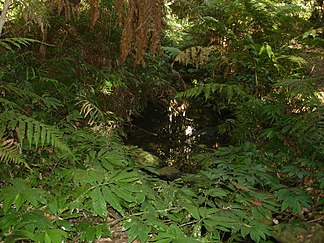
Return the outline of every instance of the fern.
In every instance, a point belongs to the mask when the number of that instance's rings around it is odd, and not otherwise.
[[[0,90],[2,89],[10,93],[14,93],[15,95],[27,100],[32,100],[33,103],[40,103],[44,104],[47,108],[51,108],[56,109],[60,106],[62,106],[61,102],[55,98],[51,97],[47,94],[43,94],[43,96],[40,96],[34,93],[17,87],[12,84],[6,84],[0,86]]]
[[[0,104],[2,104],[2,106],[12,109],[18,109],[20,108],[19,105],[18,105],[14,102],[8,100],[4,98],[0,97]]]
[[[36,43],[40,44],[44,44],[46,43],[33,39],[20,37],[16,37],[14,38],[10,38],[0,39],[0,45],[4,47],[5,49],[13,51],[12,46],[16,47],[20,49],[24,46],[27,46]],[[50,44],[45,44],[48,45]]]
[[[37,148],[40,143],[42,147],[46,144],[50,144],[54,147],[60,149],[65,152],[72,154],[68,146],[64,141],[63,137],[60,131],[52,126],[42,123],[34,119],[13,111],[8,111],[0,114],[0,119],[2,122],[2,126],[6,129],[10,131],[17,131],[18,138],[19,138],[21,146],[27,140],[30,150],[34,146]]]
[[[309,78],[310,79],[286,79],[279,82],[275,87],[279,88],[281,90],[286,92],[289,97],[287,98],[296,98],[296,96],[299,96],[303,98],[308,98],[313,97],[314,99],[316,94],[315,90],[316,90],[314,83],[317,80],[313,79]]]
[[[161,48],[169,57],[174,58],[182,52],[180,49],[173,47],[163,47]]]
[[[107,122],[108,119],[107,118],[108,116],[113,114],[112,112],[108,111],[104,112],[98,105],[95,101],[90,100],[89,98],[84,95],[80,95],[78,98],[79,100],[78,105],[81,105],[81,108],[80,113],[84,115],[84,118],[88,118],[88,124],[91,126],[95,124],[101,124],[101,125]]]
[[[210,99],[212,94],[216,93],[214,92],[219,92],[224,95],[225,98],[227,99],[228,103],[235,97],[244,97],[247,95],[242,86],[240,85],[232,84],[210,83],[208,84],[203,84],[192,88],[186,91],[182,92],[180,92],[177,96],[177,97],[188,98],[193,98],[197,97],[202,94],[204,94],[206,100]]]
[[[179,62],[181,64],[187,65],[190,63],[194,64],[197,68],[202,65],[207,63],[208,62],[210,53],[214,52],[218,49],[214,46],[206,47],[197,46],[189,48],[177,54],[173,63],[175,62]]]
[[[217,127],[220,134],[224,134],[228,132],[229,132],[235,128],[236,120],[232,119],[226,119],[223,123],[218,126]]]
[[[40,100],[41,100],[41,97],[32,92],[24,90],[15,86],[13,85],[15,84],[6,83],[8,84],[2,85],[0,86],[0,90],[1,89],[10,93],[14,93],[16,96],[27,99]]]
[[[88,123],[90,126],[99,121],[103,120],[104,114],[99,108],[97,105],[88,100],[82,100],[77,104],[82,104],[82,107],[80,113],[85,115],[84,116],[86,119],[88,116],[89,120]]]
[[[26,162],[21,154],[20,155],[19,146],[15,143],[14,139],[5,139],[2,134],[2,136],[0,136],[0,161],[4,163],[8,163],[25,164],[26,166]]]

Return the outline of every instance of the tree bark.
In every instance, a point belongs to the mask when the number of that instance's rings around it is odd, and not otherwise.
[[[10,0],[5,0],[4,5],[3,3],[3,8],[1,12],[0,21],[0,36],[2,33],[3,27],[5,23],[5,20],[6,14],[10,4]]]

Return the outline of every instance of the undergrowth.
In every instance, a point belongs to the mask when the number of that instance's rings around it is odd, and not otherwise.
[[[128,241],[169,243],[174,242],[263,242],[274,240],[281,229],[297,220],[318,221],[323,218],[323,136],[323,105],[317,83],[322,77],[310,77],[306,62],[299,54],[299,50],[286,43],[281,37],[284,31],[273,34],[273,25],[293,21],[294,5],[273,4],[271,19],[267,17],[268,1],[234,1],[224,4],[219,1],[204,1],[204,6],[195,1],[186,1],[193,11],[186,31],[193,37],[182,42],[192,41],[189,46],[164,47],[165,57],[148,57],[145,67],[119,67],[113,62],[106,65],[105,57],[95,54],[96,49],[75,51],[74,47],[47,45],[47,57],[36,54],[30,45],[40,44],[44,48],[45,43],[27,38],[8,38],[0,40],[3,49],[0,53],[0,242],[92,242],[113,237],[117,231],[127,232]],[[145,166],[139,148],[123,144],[123,125],[139,114],[152,101],[167,107],[174,98],[186,100],[194,109],[209,110],[203,116],[220,118],[214,126],[219,135],[227,134],[229,141],[226,146],[203,149],[190,158],[195,166],[195,174],[187,172],[173,182],[161,179],[154,164]],[[298,45],[322,43],[321,29],[309,30],[306,22],[298,15],[299,21],[289,36]],[[116,47],[115,43],[120,33],[112,26],[104,26],[111,44],[102,48],[109,54]],[[70,33],[57,25],[57,33],[63,31],[68,42],[82,44],[81,37]],[[81,24],[71,23],[64,25],[87,29],[84,12]],[[179,17],[186,12],[175,2],[167,8],[176,9]],[[86,39],[94,34],[95,26],[91,26],[91,31],[84,30]],[[299,28],[305,31],[303,35],[296,33]],[[118,56],[114,51],[112,60]]]

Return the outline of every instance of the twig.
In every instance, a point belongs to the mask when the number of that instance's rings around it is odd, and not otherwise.
[[[309,223],[310,223],[323,220],[324,218],[324,216],[318,218],[308,221],[306,222]]]
[[[192,221],[179,225],[179,228],[193,224],[198,222],[199,221],[195,220],[193,221]]]
[[[111,228],[117,224],[124,220],[124,218],[121,218],[117,219],[109,223],[110,228]]]

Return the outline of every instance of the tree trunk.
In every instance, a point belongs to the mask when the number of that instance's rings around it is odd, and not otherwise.
[[[5,21],[5,19],[8,8],[10,4],[10,0],[5,0],[4,5],[3,3],[3,8],[1,12],[0,21],[0,36],[2,33],[3,28]]]

